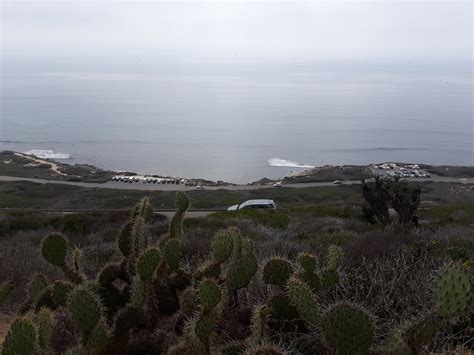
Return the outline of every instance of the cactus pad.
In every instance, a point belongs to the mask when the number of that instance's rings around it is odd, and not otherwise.
[[[54,325],[54,320],[52,312],[46,308],[42,308],[36,316],[36,321],[38,333],[38,343],[41,348],[46,349],[50,349],[52,344],[53,329]]]
[[[209,279],[204,279],[199,285],[199,299],[202,306],[204,312],[208,312],[214,308],[218,304],[221,299],[221,292],[218,286],[213,280]]]
[[[322,272],[321,277],[321,284],[322,288],[326,289],[330,289],[336,285],[339,281],[339,274],[336,270],[332,269],[327,269]]]
[[[311,272],[313,273],[305,272],[301,272],[296,275],[298,279],[299,279],[304,282],[310,287],[313,292],[317,292],[321,287],[321,281],[317,273]]]
[[[52,286],[52,296],[54,303],[58,306],[65,306],[67,302],[68,297],[70,293],[73,289],[74,288],[72,284],[66,281],[56,281]]]
[[[177,239],[169,239],[165,246],[163,254],[164,260],[169,269],[176,272],[179,270],[180,264],[181,244],[179,240]]]
[[[20,318],[15,320],[6,336],[3,347],[2,355],[30,355],[34,353],[36,341],[36,334],[35,329],[31,321],[24,318]]]
[[[159,249],[155,248],[148,249],[138,258],[136,266],[137,273],[138,273],[143,281],[151,281],[153,275],[159,264],[161,260],[161,255]]]
[[[208,313],[202,314],[196,323],[195,330],[197,336],[201,341],[206,342],[207,340],[211,335],[216,325],[216,317],[217,319],[215,312],[210,312]]]
[[[221,230],[216,233],[211,243],[213,254],[214,261],[217,263],[221,263],[225,261],[230,257],[232,253],[233,243],[233,239],[232,234],[227,231],[229,230]]]
[[[258,305],[254,307],[251,319],[251,336],[249,340],[250,342],[255,343],[262,341],[265,337],[267,322],[268,308],[264,305]]]
[[[107,343],[109,336],[108,328],[106,322],[102,319],[100,319],[91,332],[87,338],[85,346],[87,353],[94,354],[99,354],[103,353],[103,350]]]
[[[337,246],[332,245],[328,247],[327,258],[327,265],[329,269],[336,270],[341,266],[343,257],[343,252],[341,248]]]
[[[140,307],[144,305],[145,299],[145,289],[144,284],[140,276],[138,275],[133,276],[132,284],[130,301],[131,305],[132,305],[136,307]]]
[[[413,349],[418,349],[425,345],[429,344],[436,335],[443,327],[444,323],[443,319],[439,316],[428,316],[416,322],[414,322],[408,326],[405,332],[405,336],[408,342]]]
[[[89,290],[83,287],[78,287],[71,292],[68,302],[68,308],[74,321],[82,332],[86,334],[90,333],[102,317],[102,306],[98,298]]]
[[[263,280],[268,284],[280,286],[285,286],[287,281],[293,273],[293,269],[289,261],[281,258],[271,258],[264,267],[263,272]]]
[[[322,325],[324,337],[328,344],[339,354],[366,354],[374,339],[374,329],[370,317],[362,310],[354,306],[346,304],[341,304],[332,307],[325,316]]]
[[[186,211],[189,207],[190,203],[190,201],[186,193],[182,192],[178,192],[176,195],[176,206],[178,210],[178,212],[182,213]]]
[[[129,256],[131,252],[131,236],[133,225],[133,221],[128,221],[122,228],[117,239],[119,249],[124,256]]]
[[[297,278],[293,277],[288,281],[287,285],[288,295],[291,302],[296,308],[301,317],[306,321],[310,323],[314,323],[318,320],[319,316],[318,307],[315,301],[314,296],[309,286]]]
[[[436,308],[439,314],[447,317],[460,314],[468,307],[472,294],[472,287],[469,274],[464,268],[454,266],[445,270],[438,279],[436,294]]]
[[[28,285],[27,286],[27,293],[30,300],[35,300],[39,299],[39,298],[47,287],[47,283],[45,278],[43,274],[37,273],[33,275],[32,279]]]
[[[314,256],[308,253],[300,253],[298,257],[298,261],[303,269],[305,273],[311,273],[311,274],[315,272],[317,264],[316,259]]]
[[[61,234],[53,233],[45,238],[42,243],[41,250],[43,256],[50,264],[61,267],[65,265],[67,249],[67,241]]]
[[[247,286],[253,276],[256,272],[258,268],[258,261],[254,255],[250,254],[251,255],[242,256],[239,261],[232,264],[227,274],[227,287],[230,294],[233,294],[239,289]]]
[[[296,308],[291,302],[288,296],[284,294],[279,294],[272,297],[268,300],[268,307],[271,313],[271,318],[278,320],[293,320],[298,318],[299,316],[298,310]]]

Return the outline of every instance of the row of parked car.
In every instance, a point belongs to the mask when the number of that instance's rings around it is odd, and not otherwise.
[[[127,176],[115,176],[111,178],[112,181],[117,182],[131,183],[138,182],[146,183],[163,184],[184,184],[186,183],[185,179],[173,178],[161,178],[149,177]]]
[[[388,176],[395,177],[395,176],[405,178],[429,178],[430,176],[431,175],[424,172],[416,170],[411,171],[403,170],[398,170],[396,171],[386,171],[388,172],[380,171],[379,170],[378,175],[382,177],[384,176]]]

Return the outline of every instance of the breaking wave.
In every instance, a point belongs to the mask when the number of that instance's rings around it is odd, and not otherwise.
[[[24,153],[29,155],[33,155],[39,158],[48,159],[70,159],[70,154],[55,152],[52,150],[47,150],[34,149],[24,152]]]
[[[268,160],[268,164],[269,166],[278,167],[284,167],[301,168],[305,168],[309,169],[310,168],[314,168],[315,166],[303,164],[292,161],[287,160],[278,158],[272,158]]]

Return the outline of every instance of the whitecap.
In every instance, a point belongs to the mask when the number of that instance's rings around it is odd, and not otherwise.
[[[70,154],[58,152],[55,152],[52,150],[33,149],[23,153],[30,155],[33,155],[39,158],[48,159],[70,159]]]
[[[278,158],[272,158],[268,160],[268,165],[274,167],[285,167],[300,168],[304,168],[308,169],[311,168],[315,168],[315,166],[303,164],[296,162]]]

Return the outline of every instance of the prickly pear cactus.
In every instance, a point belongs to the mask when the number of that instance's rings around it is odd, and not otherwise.
[[[72,284],[66,281],[56,281],[52,286],[52,296],[54,303],[58,306],[65,306],[67,303],[68,297],[74,287]]]
[[[199,300],[204,312],[208,312],[217,306],[217,305],[221,299],[221,292],[218,286],[213,280],[209,279],[205,279],[200,282],[198,289]]]
[[[230,295],[233,295],[239,289],[247,286],[252,278],[256,272],[258,268],[258,262],[256,258],[253,254],[248,255],[243,255],[240,260],[233,263],[230,267],[228,271],[226,280],[227,280],[226,284]]]
[[[47,287],[48,287],[47,282],[43,274],[37,273],[33,275],[32,279],[28,285],[27,286],[27,292],[29,299],[35,301],[39,299],[39,298]]]
[[[316,258],[312,255],[308,253],[300,253],[298,256],[298,261],[303,269],[305,273],[310,274],[314,273],[316,271],[317,261],[316,263]]]
[[[85,343],[85,349],[87,353],[92,354],[101,354],[107,343],[109,336],[109,331],[105,320],[100,319],[90,333]]]
[[[266,306],[261,304],[254,307],[252,314],[251,323],[251,335],[248,342],[255,344],[265,339],[266,334],[268,310]]]
[[[366,312],[355,306],[347,304],[340,304],[334,306],[328,311],[323,320],[322,326],[324,337],[329,346],[335,350],[339,354],[367,354],[374,338],[374,328],[371,320]]]
[[[158,248],[149,248],[138,258],[136,266],[136,271],[143,281],[151,281],[153,275],[159,264],[161,260],[161,254]]]
[[[280,286],[285,286],[287,281],[293,273],[293,269],[290,262],[282,258],[277,258],[275,257],[268,260],[264,267],[263,272],[263,280],[268,284]]]
[[[43,349],[50,349],[52,344],[52,340],[54,323],[54,315],[49,309],[45,308],[41,308],[41,310],[37,313],[35,321],[37,325],[38,341],[38,345]]]
[[[132,229],[131,234],[131,254],[135,260],[145,249],[147,245],[147,241],[145,233],[145,223],[143,218],[140,216],[135,219]]]
[[[125,257],[129,256],[132,250],[132,239],[131,241],[132,235],[132,231],[134,223],[133,219],[132,221],[128,221],[122,228],[117,239],[119,249],[123,255]]]
[[[424,317],[417,321],[413,322],[406,327],[405,333],[405,337],[410,346],[414,349],[420,349],[421,347],[429,344],[440,330],[444,327],[444,321],[441,316],[432,315]]]
[[[133,278],[132,283],[130,301],[131,306],[140,307],[145,303],[145,288],[144,283],[140,276],[136,274]]]
[[[320,283],[323,289],[330,289],[336,285],[339,281],[340,280],[339,275],[339,273],[334,269],[327,269],[322,272],[321,277]]]
[[[292,304],[295,306],[298,312],[303,319],[309,323],[316,323],[319,318],[319,313],[318,306],[316,303],[315,298],[309,286],[297,278],[293,276],[287,283],[287,287],[288,295]]]
[[[195,327],[195,333],[200,340],[205,344],[207,343],[209,338],[214,330],[216,325],[217,317],[215,312],[212,311],[208,313],[201,314],[199,318],[197,319]]]
[[[19,318],[15,320],[6,336],[3,346],[2,355],[31,355],[34,353],[36,345],[36,332],[33,323],[29,320],[25,318]]]
[[[92,331],[101,318],[103,313],[102,306],[98,297],[85,287],[78,287],[72,291],[69,297],[68,304],[68,308],[74,321],[81,332],[87,335]]]
[[[327,260],[327,264],[328,268],[334,270],[338,270],[340,267],[342,263],[343,256],[343,252],[341,248],[337,246],[332,245],[328,247]]]
[[[60,234],[56,233],[52,233],[45,238],[42,243],[41,250],[43,257],[51,264],[55,266],[63,267],[66,261],[67,247],[67,240]]]
[[[289,298],[286,294],[278,294],[271,297],[267,302],[271,317],[276,320],[293,320],[299,318],[299,314],[297,309],[291,302]]]
[[[190,202],[190,201],[186,193],[182,192],[178,192],[176,195],[176,206],[178,210],[179,213],[183,213],[189,208]]]
[[[229,259],[232,253],[233,243],[233,239],[232,234],[227,231],[229,230],[219,230],[215,235],[211,243],[213,254],[213,258],[216,263],[222,263]]]
[[[142,217],[145,221],[146,222],[152,221],[151,220],[153,216],[153,210],[150,202],[148,198],[147,197],[143,197],[137,204],[134,208],[132,212],[132,218]]]
[[[169,239],[164,248],[163,257],[169,269],[176,272],[179,270],[180,264],[181,244],[179,240],[177,239]]]
[[[313,292],[317,292],[321,287],[321,280],[319,276],[314,272],[310,273],[304,271],[297,274],[296,273],[297,278],[304,282],[305,283],[310,287]]]
[[[469,273],[462,267],[453,266],[446,269],[440,276],[437,283],[436,298],[436,309],[439,314],[446,317],[462,314],[470,304],[472,296],[472,287]]]

